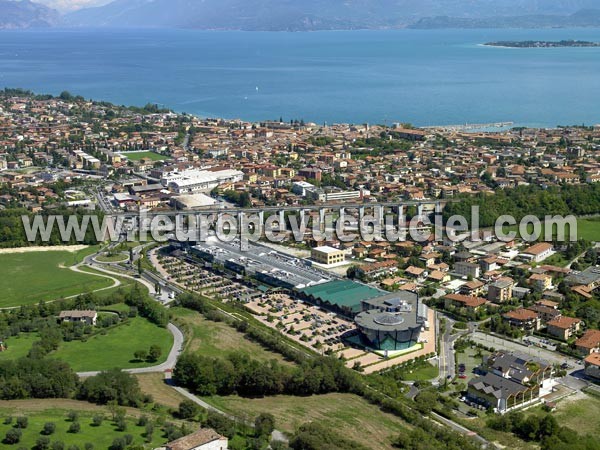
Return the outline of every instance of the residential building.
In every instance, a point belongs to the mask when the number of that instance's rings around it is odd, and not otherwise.
[[[503,319],[508,322],[512,326],[518,328],[521,330],[529,332],[536,331],[540,329],[540,319],[537,313],[528,309],[521,308],[508,312],[503,315]]]
[[[488,300],[497,303],[503,303],[511,299],[513,294],[512,293],[514,282],[511,280],[498,280],[490,285],[488,288]]]
[[[540,304],[536,304],[526,308],[529,310],[535,312],[539,316],[542,323],[545,324],[561,316],[561,311],[557,309],[544,306]]]
[[[76,322],[85,323],[86,325],[90,325],[95,326],[97,322],[98,315],[96,311],[86,310],[74,310],[70,311],[61,311],[59,315],[59,319],[63,322]]]
[[[538,292],[544,292],[552,287],[552,276],[545,274],[540,274],[536,273],[531,275],[528,281],[531,286]]]
[[[196,432],[171,442],[162,447],[158,448],[154,450],[228,450],[228,439],[211,429],[201,429]]]
[[[573,318],[565,316],[561,316],[547,323],[547,333],[561,340],[566,341],[575,335],[580,329],[581,319]]]
[[[596,353],[600,352],[600,330],[592,329],[586,331],[582,337],[575,341],[575,347],[578,352],[583,355],[587,355],[592,353]]]
[[[464,261],[460,261],[455,263],[454,268],[454,272],[459,275],[464,276],[475,278],[479,278],[480,274],[480,265],[473,263]]]
[[[587,356],[584,360],[584,372],[586,376],[595,380],[600,380],[600,353],[592,353]]]
[[[487,302],[485,299],[478,297],[474,297],[457,294],[449,294],[444,297],[445,301],[445,307],[447,308],[451,306],[455,307],[460,308],[464,307],[470,310],[476,311]]]

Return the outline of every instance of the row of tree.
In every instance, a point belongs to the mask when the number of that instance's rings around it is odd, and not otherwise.
[[[481,227],[492,227],[500,216],[509,215],[515,218],[518,223],[526,215],[532,215],[541,219],[549,215],[560,215],[565,216],[571,214],[578,216],[600,214],[600,185],[569,185],[558,187],[550,187],[546,189],[536,184],[527,186],[520,186],[514,189],[498,190],[494,195],[482,194],[461,198],[461,202],[452,202],[447,204],[443,212],[444,221],[455,214],[466,218],[470,225],[472,206],[480,206],[479,223]]]
[[[304,395],[323,394],[333,392],[345,392],[362,393],[363,385],[359,375],[345,367],[343,361],[326,357],[317,357],[292,368],[280,364],[274,360],[267,363],[253,359],[244,354],[234,353],[225,358],[212,358],[197,354],[188,353],[181,356],[174,371],[174,378],[177,384],[188,388],[202,395],[221,395],[262,396],[283,394],[296,395]]]

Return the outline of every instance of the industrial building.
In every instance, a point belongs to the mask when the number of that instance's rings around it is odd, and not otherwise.
[[[243,180],[244,173],[240,171],[227,169],[227,170],[212,171],[190,170],[180,171],[164,174],[161,180],[161,184],[177,194],[187,194],[204,193],[208,192],[222,184],[227,183],[235,183]]]
[[[213,238],[205,243],[199,243],[190,249],[191,254],[210,263],[216,262],[222,264],[226,269],[244,276],[250,276],[257,280],[270,286],[286,288],[292,290],[297,290],[327,282],[331,279],[326,273],[312,268],[308,261],[283,254],[264,246],[249,243],[248,251],[241,251],[239,241],[228,243]]]
[[[322,246],[311,249],[311,259],[316,262],[323,265],[333,265],[341,263],[345,261],[345,253],[341,250],[332,247],[326,246]]]

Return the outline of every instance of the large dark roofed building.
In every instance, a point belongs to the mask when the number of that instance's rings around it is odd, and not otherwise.
[[[362,300],[362,307],[363,311],[355,317],[355,322],[360,332],[360,337],[364,346],[378,350],[398,351],[410,348],[418,343],[421,331],[429,327],[427,319],[427,307],[419,302],[419,297],[415,293],[401,291],[396,293],[387,294],[374,298]]]

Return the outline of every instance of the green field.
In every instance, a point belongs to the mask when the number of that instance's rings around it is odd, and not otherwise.
[[[593,219],[578,219],[578,233],[579,237],[591,241],[600,242],[600,218],[595,218]]]
[[[379,408],[369,403],[356,395],[336,393],[309,397],[277,396],[254,399],[247,399],[233,396],[229,397],[214,397],[204,398],[205,401],[222,410],[241,417],[254,417],[263,412],[268,412],[274,415],[277,429],[287,433],[292,434],[298,426],[311,421],[321,424],[339,434],[363,444],[368,448],[391,449],[391,437],[404,432],[410,427],[399,418],[390,414],[382,412]]]
[[[591,218],[587,219],[577,219],[577,235],[578,239],[584,239],[589,241],[600,242],[600,218]],[[503,231],[506,233],[510,231],[516,231],[518,234],[518,226],[506,226]],[[542,221],[542,234],[540,238],[543,241],[545,237],[545,227]],[[529,225],[527,228],[529,233],[533,233],[533,226]],[[567,227],[565,230],[566,239],[569,237],[569,231]]]
[[[197,312],[188,309],[176,307],[170,310],[173,315],[175,323],[180,324],[186,338],[185,351],[199,351],[203,356],[216,357],[222,357],[235,352],[243,352],[258,360],[267,361],[274,359],[284,362],[283,356],[265,349],[260,345],[247,339],[244,335],[225,323],[209,321]]]
[[[52,353],[51,357],[66,361],[76,372],[104,370],[115,368],[126,369],[153,366],[165,361],[173,344],[173,337],[168,330],[157,326],[142,318],[138,317],[109,330],[104,334],[99,334],[92,337],[85,342],[81,341],[72,341],[62,343],[58,350]],[[148,350],[153,343],[159,345],[162,350],[162,357],[156,362],[148,363],[134,360],[134,351],[139,350]]]
[[[592,434],[596,435],[600,427],[600,397],[582,392],[578,392],[563,399],[557,402],[556,410],[553,414],[561,425],[565,426],[574,430],[581,434]],[[528,411],[535,414],[544,414],[541,407],[537,407]]]
[[[132,161],[139,161],[144,158],[149,159],[153,161],[163,161],[169,158],[165,156],[151,151],[146,151],[142,152],[122,152],[122,154]]]
[[[61,251],[54,251],[7,254],[0,254],[0,265],[3,269],[3,275],[0,281],[0,308],[12,307],[36,303],[42,300],[46,301],[93,291],[111,286],[113,282],[106,278],[77,273],[67,268],[79,262],[83,257],[94,252],[95,248],[74,253]]]
[[[0,352],[0,361],[5,360],[12,360],[27,356],[28,352],[35,341],[39,339],[36,333],[22,333],[18,336],[9,338],[4,342],[7,346],[7,350],[3,352]]]
[[[57,430],[49,438],[51,443],[59,441],[65,444],[65,450],[76,444],[82,450],[86,443],[92,443],[94,450],[109,450],[115,438],[122,437],[129,433],[133,438],[133,444],[142,445],[153,448],[166,443],[159,425],[155,425],[151,441],[147,443],[145,437],[145,427],[135,425],[137,420],[133,417],[126,418],[127,430],[118,432],[107,410],[102,408],[80,402],[64,401],[65,405],[70,405],[79,415],[80,433],[68,433],[71,422],[67,420],[68,409],[60,409],[54,408],[38,411],[30,401],[23,402],[8,402],[11,407],[2,406],[0,410],[0,439],[4,439],[5,433],[13,427],[17,417],[23,416],[28,418],[28,427],[22,431],[21,441],[15,445],[2,444],[2,448],[22,448],[31,449],[35,448],[37,440],[42,437],[41,431],[46,423],[53,422]],[[96,414],[104,414],[104,420],[100,426],[96,427],[92,425],[92,417]],[[32,411],[28,411],[28,407],[16,409],[12,404],[23,405],[31,405]],[[4,419],[9,416],[13,417],[12,424],[5,424]],[[49,401],[35,401],[44,404],[49,404]],[[52,403],[63,404],[60,399]]]

